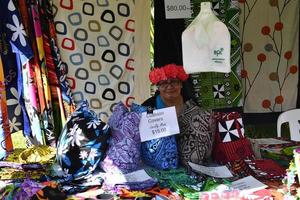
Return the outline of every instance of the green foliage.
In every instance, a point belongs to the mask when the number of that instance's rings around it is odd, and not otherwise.
[[[275,123],[276,124],[270,123],[272,124],[261,124],[249,125],[245,124],[245,133],[247,137],[252,138],[266,138],[277,137],[277,124]],[[289,128],[287,124],[284,124],[282,127],[282,137],[285,138],[289,138]]]

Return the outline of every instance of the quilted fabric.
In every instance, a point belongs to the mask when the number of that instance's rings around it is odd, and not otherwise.
[[[175,136],[168,136],[170,137],[165,137],[143,142],[142,143],[141,149],[143,162],[149,166],[153,167],[157,169],[172,169],[177,168],[178,164],[178,156],[176,138]],[[137,105],[138,104],[133,104],[131,110],[133,111],[140,112],[144,112],[148,109],[146,107]]]
[[[109,126],[100,120],[94,112],[89,109],[87,102],[83,102],[75,112],[71,116],[68,120],[64,127],[61,135],[58,142],[56,155],[58,163],[66,173],[72,175],[74,179],[79,179],[83,178],[87,175],[92,173],[99,165],[100,161],[104,158],[104,155],[108,147],[108,141],[111,134],[111,130]]]
[[[109,147],[107,155],[101,164],[104,171],[112,173],[116,173],[118,172],[125,173],[129,173],[136,170],[140,168],[142,163],[141,158],[140,151],[141,143],[140,141],[139,126],[141,115],[136,112],[130,112],[125,105],[120,101],[115,107],[113,113],[109,119],[108,123],[112,130],[112,136],[110,140]]]

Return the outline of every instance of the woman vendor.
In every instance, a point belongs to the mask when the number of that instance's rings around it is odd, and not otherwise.
[[[157,90],[154,96],[146,100],[142,105],[151,107],[154,109],[158,109],[168,107],[175,106],[180,130],[180,134],[176,135],[176,139],[179,156],[179,163],[188,168],[188,162],[192,162],[198,164],[200,164],[208,158],[210,158],[213,144],[213,134],[214,132],[212,116],[210,111],[203,110],[198,107],[194,100],[184,97],[182,89],[183,82],[187,80],[189,76],[184,72],[183,66],[179,66],[174,64],[169,64],[162,67],[153,69],[149,75],[150,81],[157,86]]]

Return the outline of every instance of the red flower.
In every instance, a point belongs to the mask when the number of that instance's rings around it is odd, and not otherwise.
[[[245,3],[247,1],[245,0],[238,0],[239,3]]]
[[[161,81],[163,80],[167,80],[167,76],[165,74],[163,69],[159,68],[155,68],[150,72],[149,77],[150,81],[154,84],[156,84]]]
[[[270,31],[270,27],[268,26],[264,26],[261,31],[263,35],[269,35],[271,30]]]
[[[264,101],[263,99],[262,106],[264,108],[268,108],[272,105],[271,104],[270,100],[266,99]]]
[[[183,68],[183,66],[179,66],[174,64],[169,64],[159,68],[155,68],[150,72],[149,77],[150,81],[154,84],[156,84],[161,81],[164,80],[166,80],[170,78],[177,78],[181,80],[181,81],[185,81],[188,77],[188,74],[186,74]]]
[[[289,69],[290,73],[293,74],[297,73],[298,69],[298,68],[296,65],[292,65]]]
[[[292,55],[292,52],[290,51],[286,51],[288,52],[285,52],[284,56],[287,60],[291,59]]]
[[[177,74],[176,65],[174,64],[169,64],[165,66],[161,69],[163,69],[165,73],[168,78],[176,78]]]
[[[281,95],[277,96],[276,95],[275,102],[277,104],[282,104],[284,100],[283,96]]]
[[[177,78],[183,81],[186,81],[184,80],[188,79],[189,75],[187,74],[186,73],[183,68],[184,67],[177,67]]]
[[[274,25],[275,30],[280,31],[283,29],[283,24],[284,23],[279,22],[275,23],[275,27]]]
[[[266,55],[262,53],[258,55],[257,58],[260,62],[264,62],[266,59]]]
[[[247,71],[248,70],[242,69],[241,72],[241,76],[242,78],[246,78],[248,76]]]

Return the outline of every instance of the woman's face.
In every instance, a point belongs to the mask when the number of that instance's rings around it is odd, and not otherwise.
[[[182,83],[179,79],[167,79],[169,80],[161,81],[159,82],[157,86],[158,86],[158,89],[162,98],[167,100],[174,101],[176,98],[181,97],[181,93]]]

